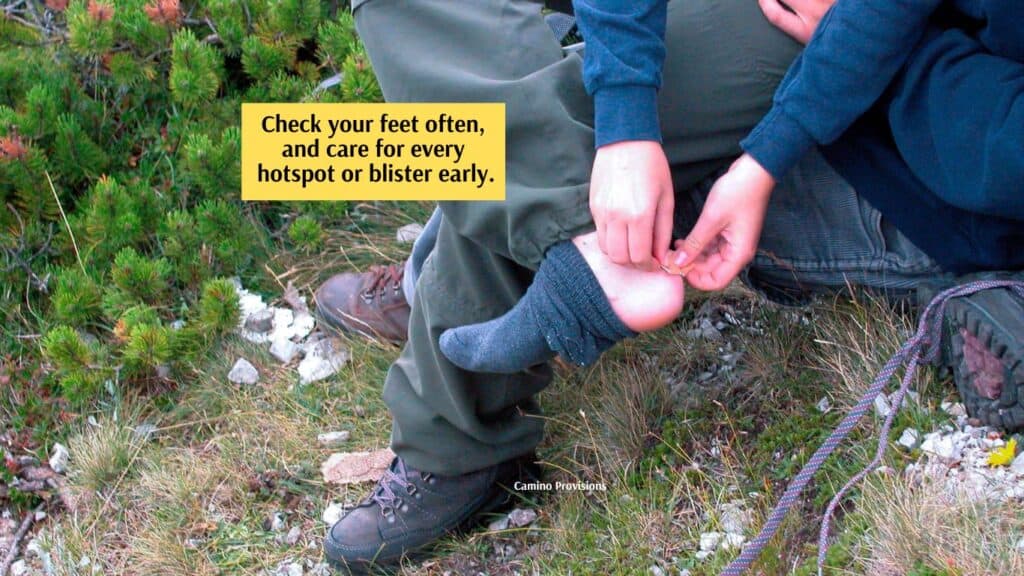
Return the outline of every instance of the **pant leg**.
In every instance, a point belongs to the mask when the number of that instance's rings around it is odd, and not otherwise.
[[[488,0],[464,3],[445,0],[369,0],[354,4],[356,23],[388,101],[493,101],[506,103],[507,149],[507,201],[443,203],[435,247],[424,263],[413,298],[408,342],[388,374],[383,395],[393,415],[392,448],[413,467],[441,474],[465,473],[531,452],[542,438],[542,421],[529,416],[537,411],[533,396],[550,382],[551,370],[547,367],[512,375],[474,374],[455,367],[441,354],[437,340],[445,329],[490,319],[510,310],[526,290],[547,247],[593,228],[588,206],[588,178],[593,155],[592,104],[582,85],[580,57],[566,58],[542,16],[540,4],[519,0]]]
[[[436,207],[424,227],[423,231],[414,243],[409,257],[405,263],[402,287],[406,301],[411,304],[414,299],[415,287],[427,257],[434,249],[441,218],[440,210]]]
[[[800,303],[816,293],[831,292],[851,286],[865,287],[894,297],[910,294],[922,281],[949,274],[916,246],[834,170],[817,150],[811,150],[776,187],[769,205],[757,254],[743,276],[746,282],[772,299],[786,303]],[[676,235],[683,236],[691,225],[719,173],[711,174],[688,193],[689,209],[687,215],[677,215]]]
[[[507,201],[441,203],[442,217],[435,249],[428,258],[416,288],[407,346],[388,374],[383,395],[394,417],[393,449],[415,467],[442,474],[466,473],[532,451],[543,435],[532,396],[551,380],[549,368],[512,375],[471,374],[451,365],[437,347],[443,329],[492,319],[508,310],[521,298],[548,246],[594,229],[588,203],[588,181],[593,158],[592,103],[582,84],[582,56],[564,54],[542,19],[538,5],[522,0],[488,0],[466,3],[443,0],[366,0],[354,3],[357,25],[388,101],[500,101],[507,105]],[[667,30],[669,51],[661,103],[666,145],[671,161],[687,178],[696,179],[737,153],[739,140],[766,111],[775,86],[797,49],[792,41],[769,26],[751,0],[692,0],[671,3]]]

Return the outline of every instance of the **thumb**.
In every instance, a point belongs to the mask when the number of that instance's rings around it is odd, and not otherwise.
[[[710,216],[706,213],[702,213],[696,224],[686,238],[676,244],[677,252],[673,264],[681,267],[692,263],[702,254],[706,247],[712,243],[722,230],[723,226],[719,219]]]

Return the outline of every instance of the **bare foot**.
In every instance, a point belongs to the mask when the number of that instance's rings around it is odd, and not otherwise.
[[[625,325],[636,332],[651,331],[665,326],[672,322],[682,311],[685,293],[684,281],[680,276],[668,274],[661,270],[646,271],[613,263],[599,248],[596,232],[574,237],[573,243],[584,257],[605,293],[614,312]]]

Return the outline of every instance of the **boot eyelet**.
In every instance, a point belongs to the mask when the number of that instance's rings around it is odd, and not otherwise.
[[[372,303],[374,296],[372,292],[361,292],[360,295],[361,299],[366,303]]]
[[[406,490],[409,495],[416,495],[418,491],[418,490],[415,485],[411,484],[407,485]]]
[[[391,518],[393,517],[394,513],[394,508],[392,507],[388,506],[386,507],[382,507],[381,510],[381,514],[386,517]]]

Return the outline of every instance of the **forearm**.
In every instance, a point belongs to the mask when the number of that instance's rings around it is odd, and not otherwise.
[[[929,17],[941,0],[845,0],[836,3],[822,21],[807,47],[792,65],[776,93],[772,110],[740,145],[778,180],[814,145],[830,143],[837,138],[880,97],[904,63],[913,47],[918,41]]]
[[[667,0],[573,0],[578,24],[586,43],[584,66],[584,82],[589,93],[594,97],[595,113],[595,142],[597,147],[625,140],[661,140],[657,108],[657,92],[661,85],[662,71],[665,55],[664,37],[666,24]]]

